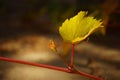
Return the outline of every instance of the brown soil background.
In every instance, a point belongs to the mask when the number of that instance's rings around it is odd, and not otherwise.
[[[98,36],[94,35],[90,36],[90,40],[88,41],[89,42],[85,41],[80,44],[76,45],[75,50],[75,64],[78,69],[85,72],[101,77],[105,78],[105,80],[120,80],[120,45],[119,47],[120,42],[119,31],[120,29],[118,28],[109,28],[107,31],[106,36]],[[57,66],[65,67],[65,65],[63,63],[55,53],[48,48],[49,40],[53,39],[55,42],[59,52],[64,56],[63,51],[63,42],[60,36],[55,34],[24,34],[24,36],[22,35],[9,37],[5,38],[1,38],[0,45],[0,56],[1,56],[18,59],[20,60],[29,61],[33,62],[40,63]],[[58,71],[50,70],[48,69],[31,66],[14,63],[0,61],[0,80],[62,80],[60,79],[68,80],[91,80],[87,78],[79,75],[75,75]],[[69,55],[65,58],[68,60],[69,60]],[[69,49],[68,54],[72,51],[70,50]]]

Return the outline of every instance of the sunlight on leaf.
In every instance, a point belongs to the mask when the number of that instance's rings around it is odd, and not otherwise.
[[[78,43],[84,40],[85,39],[92,33],[97,29],[100,29],[100,27],[103,27],[102,24],[101,20],[98,20],[94,19],[94,17],[85,16],[87,15],[87,12],[83,11],[80,11],[77,15],[69,19],[66,19],[62,25],[61,27],[60,25],[59,32],[65,42],[69,42],[73,44]]]

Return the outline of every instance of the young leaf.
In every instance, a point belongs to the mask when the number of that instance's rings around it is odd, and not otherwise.
[[[85,39],[92,33],[97,29],[100,27],[103,27],[102,24],[101,20],[97,20],[93,18],[95,17],[90,17],[85,15],[88,13],[84,11],[80,11],[77,15],[69,19],[70,20],[66,19],[65,21],[59,29],[59,32],[65,42],[69,42],[73,44],[78,43],[84,40]]]

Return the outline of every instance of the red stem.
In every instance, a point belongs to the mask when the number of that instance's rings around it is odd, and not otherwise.
[[[70,61],[70,67],[73,68],[74,62],[74,44],[72,44],[72,51]]]
[[[104,80],[101,78],[97,77],[93,75],[88,74],[80,71],[76,71],[78,72],[78,74],[91,78],[95,80]]]
[[[35,63],[23,61],[19,60],[13,59],[2,57],[0,57],[0,60],[5,61],[18,63],[30,65],[40,67],[51,69],[60,71],[69,72],[71,72],[66,68],[64,68],[53,66],[42,64]]]
[[[50,65],[45,65],[45,64],[32,63],[33,62],[21,61],[21,60],[16,60],[17,59],[5,58],[5,57],[0,57],[0,60],[2,60],[2,61],[14,62],[14,63],[20,63],[20,64],[32,65],[32,66],[43,67],[43,68],[53,69],[53,70],[63,71],[63,72],[67,72],[67,73],[74,73],[74,74],[79,74],[96,80],[103,80],[104,79],[98,78],[98,77],[83,72],[85,72],[77,71],[77,70],[74,72],[72,70],[75,70],[75,69],[72,69],[70,68],[69,70],[68,68],[61,68],[62,67],[50,66]],[[73,67],[73,68],[75,68]],[[70,69],[71,69],[71,70]]]

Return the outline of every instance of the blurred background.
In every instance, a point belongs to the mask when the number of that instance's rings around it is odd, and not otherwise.
[[[48,48],[49,40],[54,39],[55,42],[59,51],[67,60],[69,59],[70,47],[68,46],[64,46],[63,42],[59,34],[58,29],[59,27],[65,19],[72,17],[78,13],[80,11],[88,11],[88,15],[93,16],[98,19],[102,19],[103,21],[103,25],[106,27],[103,29],[101,34],[97,33],[90,36],[88,42],[86,41],[76,46],[75,51],[76,49],[75,63],[78,68],[79,69],[94,75],[102,77],[106,79],[107,80],[120,80],[120,25],[120,1],[118,0],[47,0],[49,1],[43,0],[0,0],[0,56],[8,57],[23,60],[34,62],[47,64],[65,67],[57,56]],[[54,72],[53,70],[53,74],[49,75],[48,74],[49,70],[43,69],[42,70],[34,67],[11,63],[0,61],[0,79],[3,80],[50,80],[50,79],[54,80],[59,79],[61,80],[61,78],[67,80],[90,80],[80,76],[76,75],[72,75],[59,72]],[[56,75],[57,77],[53,76]],[[21,73],[21,75],[18,74]],[[21,70],[24,69],[23,71]],[[47,78],[46,76],[47,73]]]
[[[107,29],[114,28],[119,28],[119,17],[120,9],[119,4],[119,0],[114,0],[116,1],[110,0],[48,0],[47,2],[44,0],[10,0],[12,1],[6,0],[0,0],[0,36],[4,36],[4,37],[8,35],[9,36],[14,34],[29,33],[40,33],[44,32],[46,33],[53,32],[57,33],[58,31],[57,29],[66,18],[69,18],[77,14],[80,10],[88,11],[90,15],[94,15],[95,16],[99,19],[100,18],[102,18]]]

